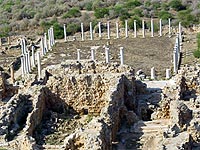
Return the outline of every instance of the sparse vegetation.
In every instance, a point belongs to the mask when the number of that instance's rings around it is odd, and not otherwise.
[[[195,58],[200,58],[200,33],[198,33],[197,36],[197,46],[198,44],[197,50],[194,51],[193,54]]]
[[[55,18],[57,18],[56,30],[60,30],[64,23],[66,23],[68,27],[68,34],[72,34],[79,31],[79,23],[82,22],[84,23],[84,27],[86,27],[86,32],[88,29],[88,22],[94,21],[95,17],[97,22],[103,18],[110,19],[114,19],[119,17],[120,21],[123,22],[127,19],[131,21],[134,17],[138,20],[142,20],[142,17],[149,18],[160,18],[164,20],[170,18],[174,19],[174,23],[181,21],[183,26],[189,26],[193,24],[199,24],[200,20],[200,10],[199,12],[200,1],[171,0],[163,2],[158,0],[123,0],[111,0],[108,2],[101,0],[84,0],[80,1],[76,0],[70,1],[56,0],[46,1],[48,0],[41,1],[37,0],[33,1],[31,0],[27,1],[11,0],[0,0],[0,37],[11,35],[25,31],[31,30],[34,28],[40,30],[45,31],[43,22],[47,22],[45,26]],[[38,31],[34,33],[38,33],[41,34],[41,31]],[[72,28],[74,24],[74,30]]]

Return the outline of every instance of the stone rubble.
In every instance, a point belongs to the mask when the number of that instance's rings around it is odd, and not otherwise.
[[[200,149],[200,98],[199,94],[200,90],[200,70],[199,65],[193,66],[186,66],[180,70],[178,74],[168,81],[166,81],[167,85],[163,87],[149,87],[151,81],[145,81],[145,83],[135,78],[134,69],[126,65],[120,65],[116,63],[107,64],[103,62],[85,61],[66,61],[61,64],[49,66],[42,70],[42,81],[37,81],[36,75],[30,75],[30,79],[25,79],[24,86],[20,86],[15,95],[6,101],[0,108],[0,148],[23,150],[57,149],[62,150],[68,149],[75,150],[97,150],[144,149],[160,150],[183,149]],[[0,85],[2,93],[6,93],[7,87],[5,80],[0,76]],[[1,101],[8,97],[2,94]],[[14,86],[9,86],[11,90]],[[136,76],[141,74],[138,72]]]

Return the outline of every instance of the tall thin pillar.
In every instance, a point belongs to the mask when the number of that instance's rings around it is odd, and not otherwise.
[[[68,41],[67,40],[66,28],[66,24],[64,24],[63,28],[64,26],[64,41]]]
[[[151,20],[151,37],[154,37],[154,23],[152,17]]]
[[[44,49],[45,53],[48,52],[48,47],[47,40],[47,36],[45,32],[44,34]]]
[[[23,56],[20,57],[21,63],[21,72],[23,78],[25,74],[25,70],[24,57]]]
[[[116,36],[117,40],[119,37],[119,24],[120,23],[116,22]]]
[[[32,54],[31,61],[32,59],[31,63],[32,61],[32,67],[35,67],[35,56],[34,49],[35,49],[33,45],[31,48]]]
[[[84,27],[82,22],[81,25],[81,40],[84,41]]]
[[[90,22],[90,40],[93,40],[93,31],[92,26],[92,22]]]
[[[171,37],[171,18],[169,18],[168,20],[169,26],[168,24],[169,32],[169,37]]]
[[[142,20],[142,33],[144,39],[145,37],[145,22],[146,21]]]
[[[28,68],[29,72],[31,72],[31,63],[30,56],[30,52],[28,50],[27,54],[27,58]]]
[[[134,38],[138,37],[137,36],[137,27],[136,20],[134,20]]]
[[[171,73],[170,69],[166,69],[166,79],[170,79],[171,75]]]
[[[11,64],[10,69],[11,81],[13,85],[15,81],[14,74],[14,68],[13,64]]]
[[[44,40],[42,36],[41,39],[40,44],[42,56],[46,55],[45,54],[44,44]]]
[[[105,47],[105,53],[106,59],[106,63],[110,63],[109,50],[109,48],[107,47]]]
[[[180,46],[182,43],[182,29],[181,22],[179,22],[179,36]]]
[[[122,47],[120,47],[120,59],[121,65],[124,65],[124,48]]]
[[[0,37],[0,46],[2,46],[2,39]]]
[[[77,61],[80,61],[81,58],[80,49],[77,49]]]
[[[151,69],[151,79],[155,79],[155,68],[153,66]]]
[[[107,25],[107,34],[109,40],[110,38],[110,22],[108,20]]]
[[[95,61],[95,49],[93,48],[91,48],[91,60],[94,61]]]
[[[51,28],[52,34],[51,32],[52,36],[52,47],[55,43],[54,32],[54,30],[52,26]]]
[[[38,74],[38,80],[42,79],[41,78],[41,63],[40,52],[38,50],[37,55],[37,60]]]
[[[173,53],[173,59],[174,73],[176,74],[178,70],[178,66],[177,53],[177,47],[175,45]]]
[[[160,38],[162,35],[162,19],[160,19],[159,22],[160,29],[159,34]]]
[[[101,40],[102,36],[101,25],[101,22],[98,23],[99,33],[99,37]]]
[[[48,46],[50,51],[52,49],[51,40],[51,31],[52,30],[48,29]]]
[[[125,37],[128,38],[128,20],[125,20]]]

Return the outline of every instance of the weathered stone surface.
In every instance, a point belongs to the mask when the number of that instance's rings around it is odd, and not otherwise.
[[[182,102],[175,100],[177,101],[172,101],[170,104],[170,114],[171,124],[174,125],[172,124],[176,124],[182,129],[186,129],[186,128],[189,124],[192,118],[192,111]]]

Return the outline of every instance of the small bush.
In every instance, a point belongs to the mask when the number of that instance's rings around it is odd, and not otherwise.
[[[190,26],[190,25],[198,23],[198,22],[195,17],[195,15],[194,17],[191,13],[191,10],[181,10],[183,11],[179,11],[178,14],[178,20],[183,23],[181,24],[186,27]]]
[[[97,19],[102,18],[106,17],[105,16],[105,15],[109,15],[109,9],[107,8],[97,8],[99,9],[95,9],[94,15]]]
[[[182,5],[181,0],[171,0],[171,3],[170,1],[169,6],[172,6],[170,7],[177,11],[184,10],[186,9],[186,7]]]
[[[126,8],[131,9],[141,5],[142,3],[138,0],[128,0],[125,5]]]
[[[89,2],[85,4],[85,6],[86,10],[91,11],[92,9],[92,7],[93,3],[91,2]]]
[[[75,7],[71,9],[70,10],[62,16],[64,17],[62,18],[69,18],[76,17],[80,17],[81,16],[81,12],[80,12],[79,8]]]
[[[193,52],[193,56],[196,58],[200,58],[200,50],[198,50],[200,49],[196,50]]]
[[[167,20],[168,18],[172,18],[172,14],[167,11],[163,11],[165,10],[161,11],[158,13],[158,17],[164,20]]]

